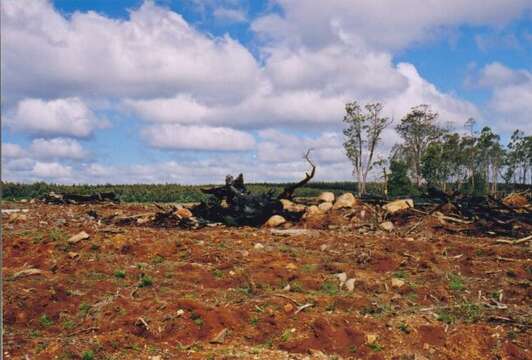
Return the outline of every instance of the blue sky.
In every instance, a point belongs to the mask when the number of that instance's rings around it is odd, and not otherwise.
[[[42,181],[65,183],[125,183],[148,182],[207,183],[223,181],[225,174],[243,172],[250,181],[284,181],[298,179],[306,168],[300,156],[310,147],[318,166],[317,180],[350,180],[352,169],[342,150],[342,113],[346,101],[383,102],[386,115],[398,120],[413,106],[427,102],[440,114],[441,121],[461,132],[464,121],[473,116],[480,126],[489,125],[501,134],[504,141],[515,128],[531,133],[530,116],[532,109],[532,4],[525,0],[505,0],[430,2],[414,0],[375,3],[369,0],[306,1],[302,0],[239,1],[189,0],[180,1],[100,0],[6,0],[2,2],[2,179],[27,182]],[[378,156],[385,157],[398,138],[392,128],[386,130]]]

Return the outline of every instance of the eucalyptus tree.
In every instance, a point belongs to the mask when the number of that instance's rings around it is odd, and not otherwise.
[[[417,186],[420,187],[423,178],[422,169],[422,159],[424,154],[431,143],[438,140],[445,132],[437,123],[439,115],[431,110],[429,105],[420,105],[415,107],[411,108],[410,112],[406,114],[395,128],[403,142],[399,147],[399,151],[403,152],[403,158],[405,158],[411,170]]]
[[[360,196],[366,192],[366,185],[368,174],[378,161],[374,160],[377,147],[381,140],[382,131],[392,122],[387,118],[382,115],[383,106],[380,102],[365,104],[364,109],[355,101],[345,105],[346,113],[343,120],[347,127],[343,131],[344,137],[344,141],[343,145],[347,156],[351,161],[353,165],[353,175],[356,176]]]

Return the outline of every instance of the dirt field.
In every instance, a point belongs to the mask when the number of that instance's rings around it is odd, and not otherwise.
[[[159,229],[141,226],[113,227],[99,223],[87,214],[90,209],[101,215],[141,213],[155,209],[150,205],[55,205],[6,203],[3,208],[28,208],[28,213],[2,215],[3,245],[3,273],[4,359],[398,359],[531,359],[531,291],[532,268],[529,244],[496,244],[492,238],[476,238],[439,233],[428,228],[408,236],[376,231],[363,234],[346,225],[289,236],[274,235],[268,229],[209,227],[198,230]],[[66,240],[82,230],[91,236],[72,244]]]

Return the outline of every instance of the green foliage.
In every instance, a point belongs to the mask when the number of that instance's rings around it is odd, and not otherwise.
[[[114,276],[117,278],[118,278],[122,279],[125,278],[126,274],[127,273],[123,270],[117,270],[114,272]]]
[[[39,319],[39,323],[44,327],[48,327],[52,325],[53,323],[52,319],[51,319],[46,315],[48,314],[43,314]]]
[[[84,352],[83,352],[82,356],[82,360],[94,360],[95,356],[94,357],[94,352],[92,350],[88,350]]]
[[[449,274],[448,278],[449,280],[449,288],[454,291],[460,291],[465,289],[464,281],[463,281],[462,277],[456,274]]]
[[[397,160],[392,160],[390,165],[390,169],[391,173],[388,179],[388,191],[390,196],[412,195],[416,194],[416,190],[412,184],[407,174],[408,166],[405,162]]]
[[[329,295],[333,296],[338,294],[339,290],[339,289],[338,285],[336,281],[329,280],[324,282],[321,287],[321,291]]]
[[[153,280],[148,276],[144,274],[142,274],[139,280],[139,287],[149,287],[153,285]]]

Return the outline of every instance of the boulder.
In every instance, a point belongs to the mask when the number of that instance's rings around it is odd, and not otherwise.
[[[283,217],[279,215],[273,215],[273,216],[269,218],[265,224],[266,227],[271,227],[271,228],[280,226],[281,225],[285,223],[286,223],[286,219]]]
[[[408,208],[412,208],[414,207],[414,203],[412,199],[400,199],[388,203],[384,205],[383,204],[383,209],[387,211],[390,214],[396,213],[396,212],[408,209]]]
[[[323,212],[327,212],[333,208],[333,203],[331,202],[323,202],[318,205],[319,210],[321,210]]]
[[[352,193],[344,193],[337,198],[333,206],[334,211],[335,210],[343,208],[351,208],[357,204],[357,200]]]
[[[306,206],[301,204],[297,204],[287,199],[282,199],[279,201],[281,201],[283,208],[283,210],[290,212],[303,212],[306,210]]]
[[[307,207],[305,214],[304,213],[304,218],[313,217],[311,216],[321,215],[322,213],[318,206],[314,205]]]
[[[324,192],[320,194],[318,198],[318,201],[322,202],[326,202],[333,203],[335,199],[335,197],[334,193],[330,192]]]

